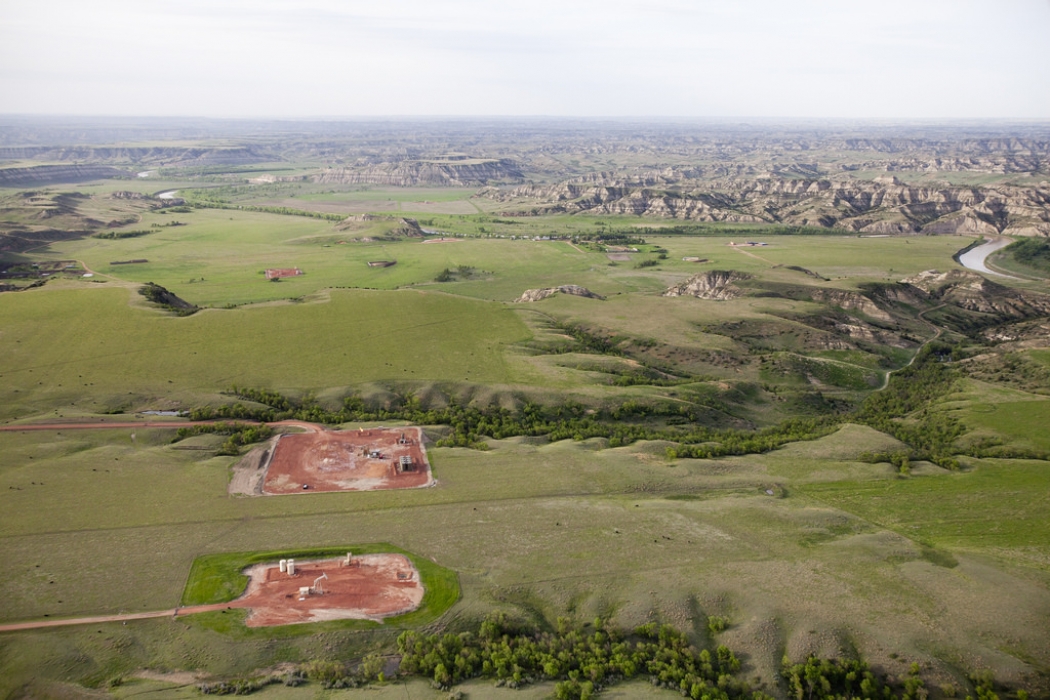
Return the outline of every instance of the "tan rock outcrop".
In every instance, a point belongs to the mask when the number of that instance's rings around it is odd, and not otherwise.
[[[743,291],[733,283],[750,279],[750,275],[736,271],[713,270],[695,275],[684,282],[669,288],[663,293],[664,297],[692,296],[703,299],[718,300],[727,300],[736,298],[743,295]]]
[[[514,303],[522,303],[538,301],[560,293],[602,300],[606,298],[593,292],[584,287],[576,285],[563,285],[558,287],[526,290]]]

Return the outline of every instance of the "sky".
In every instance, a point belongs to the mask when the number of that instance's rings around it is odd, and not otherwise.
[[[902,119],[1050,119],[1050,0],[720,0],[531,0],[517,3],[473,0],[37,0],[0,0],[0,114],[24,114],[296,118],[401,115],[405,116],[730,117]]]

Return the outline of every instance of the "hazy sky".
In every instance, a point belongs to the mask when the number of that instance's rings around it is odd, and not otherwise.
[[[457,0],[0,0],[0,113],[278,117],[381,115],[495,115],[930,118],[1050,118],[1050,0],[741,0],[707,1],[533,0],[526,2]]]

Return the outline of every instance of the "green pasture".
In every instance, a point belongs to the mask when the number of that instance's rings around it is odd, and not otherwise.
[[[86,239],[56,243],[37,252],[41,259],[78,259],[99,274],[136,282],[154,281],[199,306],[221,306],[300,297],[333,287],[393,288],[430,284],[443,269],[469,265],[478,273],[441,287],[464,296],[510,301],[529,288],[578,283],[602,294],[656,293],[694,274],[712,269],[736,269],[775,282],[849,288],[862,282],[894,280],[927,269],[951,269],[951,255],[969,241],[956,237],[876,238],[764,235],[762,227],[731,230],[723,237],[698,237],[646,235],[648,243],[626,261],[611,261],[606,254],[584,246],[574,247],[565,242],[521,240],[538,236],[591,234],[607,226],[620,230],[653,223],[641,219],[579,216],[504,218],[485,216],[422,216],[424,225],[475,238],[451,243],[424,243],[418,239],[362,241],[380,236],[393,224],[384,221],[362,222],[342,231],[333,222],[305,217],[223,209],[205,209],[182,213],[146,210],[130,229],[152,231],[149,235],[120,239]],[[266,282],[263,272],[270,267],[300,267],[306,275],[277,282]],[[728,242],[757,239],[771,244],[764,247],[732,248]],[[787,266],[803,267],[830,279],[822,283]],[[368,261],[397,260],[393,268],[368,268]],[[707,264],[686,263],[682,257],[707,258]],[[655,267],[638,268],[639,262],[658,261]],[[657,259],[657,248],[667,250],[666,259]],[[127,260],[148,260],[144,263],[113,265]],[[175,220],[186,225],[167,227]]]
[[[1045,427],[1050,424],[1050,401],[1044,396],[1001,385],[968,378],[957,382],[953,392],[943,398],[935,408],[949,413],[963,423],[968,429],[968,437],[973,439],[988,438],[998,438],[1003,444],[1026,449],[1050,450],[1050,438]]]
[[[1015,402],[975,403],[959,411],[960,416],[967,426],[984,432],[990,430],[1006,439],[1007,443],[1043,450],[1050,450],[1050,401],[1044,400],[1024,400]]]
[[[506,345],[528,338],[528,331],[511,311],[499,305],[431,292],[332,291],[328,301],[205,311],[179,319],[141,306],[141,298],[131,290],[98,286],[87,289],[46,289],[0,296],[0,375],[4,378],[0,394],[8,418],[44,404],[108,411],[125,394],[134,405],[143,397],[158,401],[190,391],[207,395],[235,384],[278,388],[321,389],[377,380],[445,380],[504,384],[512,378],[503,354]]]
[[[830,507],[849,512],[877,527],[895,531],[924,544],[960,551],[977,551],[1023,560],[1047,571],[1050,561],[1050,521],[1046,517],[1050,504],[1050,464],[1040,461],[1010,460],[974,460],[971,468],[961,472],[907,478],[808,484],[798,486],[799,491]]]

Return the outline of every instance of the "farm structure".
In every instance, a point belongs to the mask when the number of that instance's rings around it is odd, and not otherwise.
[[[434,483],[422,439],[422,430],[417,427],[403,427],[300,433],[280,436],[274,448],[263,483],[262,492],[271,495],[333,491],[354,491],[424,487]]]
[[[377,621],[414,610],[422,603],[424,591],[418,571],[406,556],[399,554],[373,554],[348,556],[344,558],[307,561],[296,560],[294,567],[281,567],[273,562],[254,566],[244,571],[250,578],[245,594],[226,606],[234,608],[251,608],[246,623],[249,627],[269,626],[346,619],[365,619]]]
[[[293,268],[276,268],[266,269],[265,274],[267,280],[271,280],[292,277],[300,276],[304,274],[300,268],[297,267]]]

